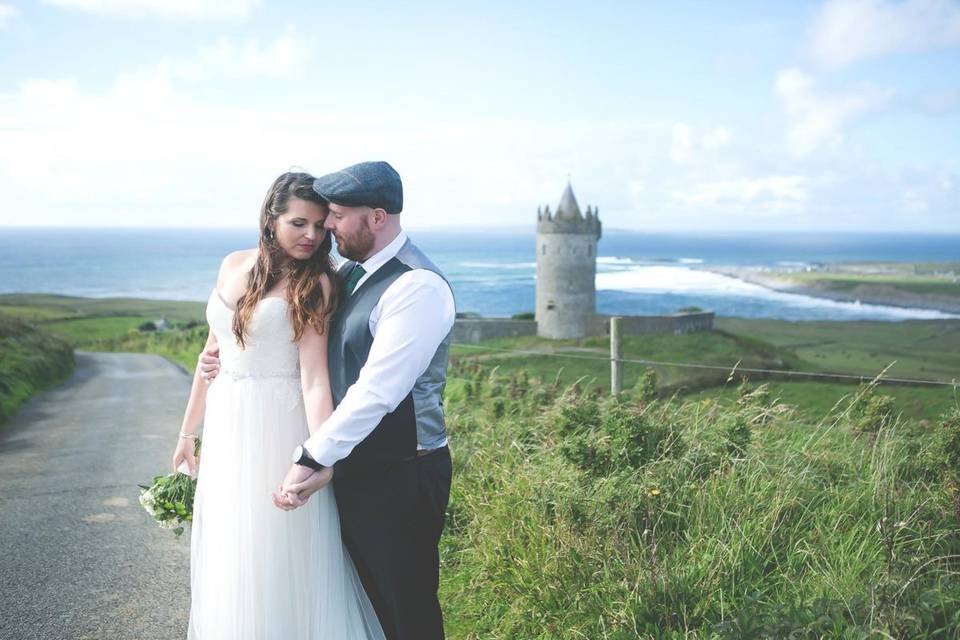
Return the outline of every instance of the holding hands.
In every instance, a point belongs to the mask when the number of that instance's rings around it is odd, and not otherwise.
[[[272,493],[273,504],[278,508],[289,511],[304,505],[313,494],[324,487],[332,480],[333,470],[330,466],[316,471],[308,467],[293,464],[278,489],[279,493]]]

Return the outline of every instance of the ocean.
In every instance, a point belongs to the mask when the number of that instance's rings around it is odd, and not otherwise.
[[[714,311],[719,315],[792,320],[839,320],[872,319],[891,321],[954,317],[937,311],[831,301],[798,294],[780,292],[707,270],[715,266],[798,266],[849,261],[939,262],[960,260],[960,235],[781,233],[680,234],[635,232],[606,230],[598,246],[597,311],[614,314],[663,314],[691,305]],[[130,297],[205,301],[209,296],[222,257],[231,251],[255,246],[256,230],[0,228],[0,293],[37,292],[96,297]],[[413,230],[408,234],[448,276],[456,295],[458,310],[502,317],[535,309],[535,231]]]

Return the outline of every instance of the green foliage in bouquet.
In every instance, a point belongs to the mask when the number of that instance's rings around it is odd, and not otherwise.
[[[161,528],[173,530],[174,534],[178,537],[184,532],[185,523],[191,522],[193,518],[193,509],[196,486],[196,479],[179,471],[171,474],[154,476],[152,485],[138,485],[141,489],[139,501],[144,508],[157,522]],[[199,455],[200,449],[200,440],[196,440],[195,455]]]

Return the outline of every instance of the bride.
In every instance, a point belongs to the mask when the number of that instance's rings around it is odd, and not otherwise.
[[[261,209],[259,247],[226,256],[205,312],[211,330],[204,350],[220,348],[221,373],[209,386],[197,369],[172,462],[175,469],[185,462],[198,475],[191,543],[191,607],[188,638],[236,640],[367,640],[384,636],[341,538],[333,489],[329,484],[301,508],[287,512],[273,506],[271,492],[290,467],[290,452],[333,412],[327,365],[327,323],[336,307],[342,290],[330,256],[332,241],[323,226],[328,206],[312,189],[313,177],[305,173],[285,173],[272,184]],[[201,419],[204,424],[201,466],[193,452]]]

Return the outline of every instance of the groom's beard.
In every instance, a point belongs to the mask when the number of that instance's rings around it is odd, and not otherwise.
[[[375,243],[375,238],[371,230],[367,227],[361,227],[354,233],[348,236],[335,234],[338,252],[342,256],[350,260],[361,262],[369,258]]]

